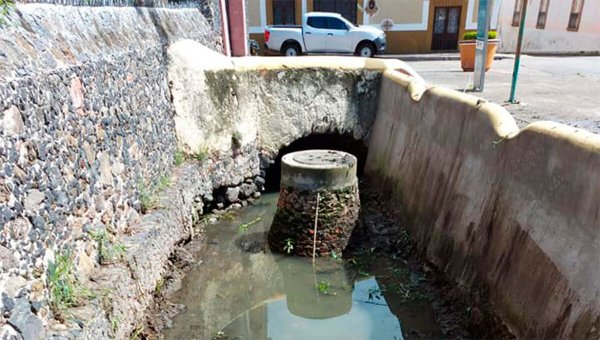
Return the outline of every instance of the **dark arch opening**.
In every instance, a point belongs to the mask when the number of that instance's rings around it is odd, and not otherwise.
[[[328,149],[342,151],[350,153],[357,157],[358,163],[358,168],[357,170],[359,178],[363,176],[363,171],[367,156],[368,148],[364,141],[355,139],[352,134],[339,134],[330,133],[326,134],[312,134],[301,138],[293,142],[289,145],[279,150],[279,154],[272,165],[266,169],[266,177],[265,192],[275,192],[279,191],[281,172],[281,158],[286,154],[292,152],[310,149]]]

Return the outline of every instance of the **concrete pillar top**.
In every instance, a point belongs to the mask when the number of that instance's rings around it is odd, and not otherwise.
[[[302,190],[309,190],[338,189],[350,186],[355,185],[357,181],[356,173],[357,161],[356,157],[351,154],[345,152],[333,150],[306,150],[287,154],[282,157],[281,185],[285,187],[291,187]]]

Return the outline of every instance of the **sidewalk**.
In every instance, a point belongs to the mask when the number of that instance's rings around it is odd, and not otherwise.
[[[438,53],[416,54],[388,54],[376,55],[377,58],[390,59],[399,59],[406,62],[417,61],[441,61],[460,60],[460,55],[457,51],[453,53]],[[514,59],[514,54],[499,54],[497,53],[494,58],[494,60],[510,59]]]
[[[519,126],[523,127],[533,121],[550,120],[600,133],[600,57],[537,57],[524,55],[521,60],[521,66],[517,85],[516,98],[521,103],[513,104],[507,102],[510,92],[514,60],[510,59],[495,60],[490,70],[486,74],[485,87],[482,93],[474,92],[470,94],[498,103],[512,113]],[[471,92],[473,81],[473,72],[463,72],[458,60],[427,60],[409,61],[401,55],[400,59],[406,61],[429,83],[448,87],[463,92]]]

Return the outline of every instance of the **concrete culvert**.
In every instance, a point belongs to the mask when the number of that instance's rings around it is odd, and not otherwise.
[[[281,187],[277,211],[269,232],[269,243],[273,251],[284,252],[300,256],[311,257],[309,256],[328,257],[334,254],[341,255],[346,247],[357,222],[360,209],[360,203],[356,173],[357,161],[353,155],[341,151],[325,150],[306,150],[285,155],[282,159]]]

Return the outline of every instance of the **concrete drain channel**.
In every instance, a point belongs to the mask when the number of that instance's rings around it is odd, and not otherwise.
[[[281,160],[281,192],[264,194],[261,199],[242,209],[229,209],[207,216],[199,227],[205,230],[205,243],[188,243],[189,253],[195,253],[194,265],[172,270],[180,274],[166,279],[163,292],[157,292],[156,307],[148,314],[149,329],[168,339],[371,339],[495,337],[509,335],[505,329],[483,305],[472,306],[464,304],[458,289],[445,283],[435,270],[414,255],[413,243],[403,227],[382,209],[382,201],[356,175],[356,158],[348,153],[329,150],[308,150],[287,154]]]

